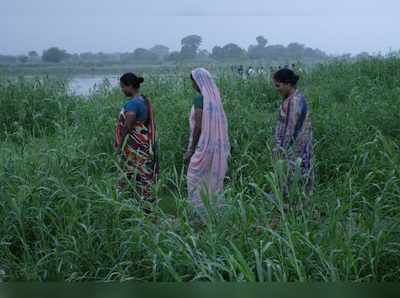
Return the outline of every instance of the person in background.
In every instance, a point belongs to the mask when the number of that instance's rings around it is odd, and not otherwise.
[[[274,74],[273,81],[278,92],[282,96],[283,100],[280,108],[278,121],[276,127],[274,156],[278,158],[287,160],[289,170],[289,175],[287,184],[284,191],[286,196],[291,183],[294,177],[296,168],[296,163],[300,162],[301,177],[302,183],[307,193],[313,192],[314,182],[313,153],[313,131],[310,116],[310,111],[306,98],[297,88],[297,83],[299,78],[292,70],[286,69],[281,69]]]
[[[140,87],[144,80],[132,73],[126,73],[120,79],[120,85],[123,92],[126,96],[128,100],[123,107],[119,115],[116,128],[114,146],[117,154],[120,158],[124,175],[119,179],[118,186],[121,192],[129,182],[136,186],[136,192],[147,201],[154,202],[155,200],[150,189],[155,182],[159,169],[156,148],[156,129],[152,106],[150,98],[140,94]]]
[[[242,78],[243,76],[244,72],[244,68],[243,65],[240,65],[238,69],[238,73]]]
[[[250,77],[255,75],[256,73],[252,66],[249,66],[249,67],[247,71],[247,75]]]
[[[230,145],[228,133],[228,124],[220,96],[220,93],[210,73],[205,68],[197,68],[191,72],[191,78],[193,87],[199,94],[194,100],[190,116],[190,124],[191,132],[187,151],[184,155],[184,160],[189,163],[187,174],[187,180],[188,194],[191,204],[200,215],[204,213],[205,207],[202,198],[206,197],[212,199],[218,200],[223,194],[224,179],[228,168],[228,158],[230,154]]]

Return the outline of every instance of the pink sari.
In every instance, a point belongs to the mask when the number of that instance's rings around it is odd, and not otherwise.
[[[192,75],[197,84],[200,89],[203,99],[202,128],[201,135],[195,152],[190,162],[187,175],[187,182],[189,199],[196,209],[204,209],[202,197],[205,197],[210,200],[223,193],[224,180],[228,167],[228,159],[230,152],[230,146],[228,132],[228,126],[226,117],[221,100],[219,91],[213,79],[208,71],[202,68],[198,68],[192,71]],[[194,126],[194,106],[191,111],[190,120],[191,133],[189,146],[191,145]]]

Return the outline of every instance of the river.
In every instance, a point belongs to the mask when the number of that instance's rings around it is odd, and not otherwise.
[[[103,84],[106,79],[113,87],[118,86],[119,82],[119,76],[115,75],[78,75],[73,77],[69,81],[69,89],[71,94],[81,96],[86,96],[90,95],[90,93]]]

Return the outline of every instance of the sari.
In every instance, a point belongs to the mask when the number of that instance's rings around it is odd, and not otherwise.
[[[227,120],[221,100],[220,93],[210,73],[206,70],[202,68],[198,68],[192,71],[192,76],[198,86],[203,97],[202,130],[195,152],[190,161],[187,173],[187,184],[189,200],[197,210],[204,210],[203,196],[211,199],[223,194],[224,179],[228,168],[228,158],[230,154],[230,145],[228,133],[228,125]],[[191,147],[195,122],[195,110],[192,106],[190,117],[190,124],[191,132],[189,142],[189,148]]]
[[[155,143],[156,145],[156,131],[155,120],[151,100],[148,98],[143,96],[144,100],[148,107],[148,120],[144,122],[137,121],[133,130],[129,132],[123,140],[122,132],[126,124],[126,112],[123,107],[118,118],[115,134],[114,148],[122,148],[120,157],[122,168],[125,176],[120,179],[120,183],[127,178],[134,185],[136,185],[136,190],[138,194],[148,201],[153,202],[151,187],[155,182],[159,171],[159,167]]]
[[[314,185],[313,148],[313,132],[308,105],[305,97],[300,91],[296,90],[294,94],[284,100],[281,106],[275,133],[275,140],[276,146],[274,152],[288,162],[289,174],[287,183],[285,187],[285,195],[287,195],[288,190],[295,174],[296,168],[296,164],[300,162],[300,176],[303,186],[305,186],[307,192],[312,192]]]

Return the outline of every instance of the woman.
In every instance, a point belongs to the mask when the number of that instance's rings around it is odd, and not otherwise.
[[[295,175],[296,163],[300,162],[301,175],[302,181],[308,192],[313,190],[314,177],[313,160],[313,132],[310,117],[310,113],[305,96],[296,88],[299,78],[291,69],[281,69],[275,73],[273,78],[276,89],[283,98],[276,130],[276,147],[274,151],[277,156],[287,160],[290,171],[288,184],[285,188],[285,195],[287,195],[289,185]]]
[[[145,80],[132,73],[126,73],[120,79],[120,83],[122,91],[129,99],[120,112],[117,124],[115,136],[115,147],[117,155],[121,157],[124,176],[119,181],[119,187],[121,191],[129,179],[136,188],[137,192],[148,201],[152,202],[154,198],[152,196],[151,187],[154,182],[158,173],[158,164],[155,152],[154,152],[156,136],[155,124],[151,100],[147,97],[140,95],[140,86]]]
[[[193,87],[200,95],[196,98],[193,105],[190,117],[190,124],[191,132],[188,149],[183,158],[189,162],[187,177],[188,194],[191,202],[198,211],[204,210],[204,205],[202,199],[202,194],[209,198],[223,193],[223,185],[228,166],[228,159],[230,152],[230,146],[228,134],[228,126],[219,91],[213,79],[208,71],[202,68],[199,68],[192,71],[191,76]]]

